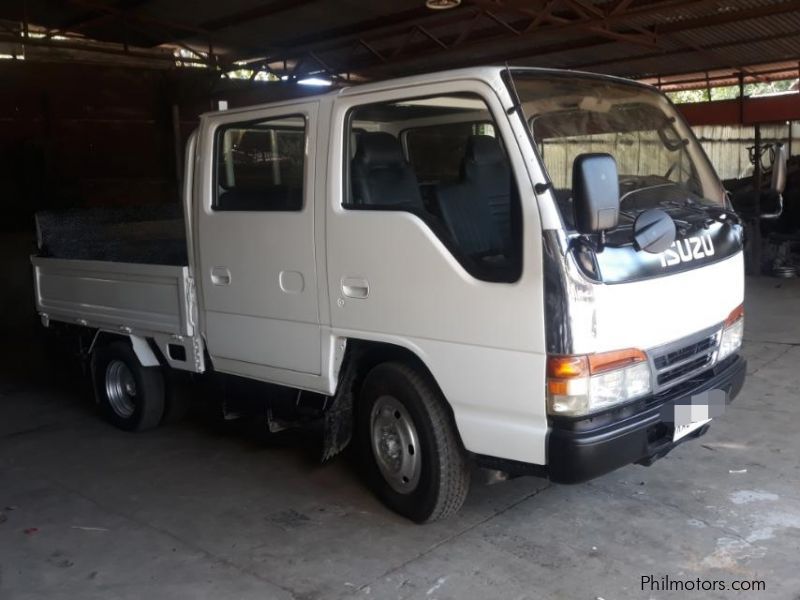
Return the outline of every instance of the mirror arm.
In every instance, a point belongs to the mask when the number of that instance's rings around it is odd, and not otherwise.
[[[579,234],[569,241],[565,255],[573,248],[577,246],[585,246],[596,253],[601,253],[606,246],[606,231],[602,231],[597,234],[597,238],[595,240],[595,234]]]
[[[549,181],[542,183],[535,183],[534,190],[537,195],[541,195],[548,191],[548,190],[553,189],[553,184]]]

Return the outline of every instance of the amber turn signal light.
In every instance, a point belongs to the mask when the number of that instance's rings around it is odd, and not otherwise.
[[[645,353],[638,349],[632,348],[588,355],[549,356],[547,362],[547,376],[554,379],[572,379],[601,373],[611,370],[622,368],[638,362],[645,361],[646,357]]]
[[[744,308],[743,304],[739,304],[728,316],[724,322],[724,327],[728,327],[732,325],[744,316]]]
[[[564,356],[548,356],[547,363],[547,371],[548,377],[559,379],[570,379],[582,377],[589,375],[589,364],[586,356],[573,356],[568,355]]]

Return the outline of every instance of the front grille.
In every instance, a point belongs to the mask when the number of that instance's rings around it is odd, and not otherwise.
[[[694,359],[689,362],[662,373],[659,373],[657,379],[659,385],[663,386],[684,376],[692,373],[710,364],[712,359],[711,354]]]
[[[687,358],[701,353],[706,350],[716,347],[717,340],[715,334],[697,342],[667,353],[667,354],[657,357],[654,361],[657,370],[659,371]]]
[[[684,340],[671,344],[667,347],[656,350],[653,357],[653,364],[655,368],[657,385],[661,389],[677,384],[691,377],[695,374],[713,365],[720,338],[720,330],[710,334],[705,335],[701,338],[688,341]]]

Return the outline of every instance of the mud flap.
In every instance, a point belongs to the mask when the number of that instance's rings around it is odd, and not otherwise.
[[[348,446],[353,436],[354,424],[354,399],[356,388],[357,371],[356,366],[357,362],[354,352],[349,352],[345,360],[339,384],[336,392],[323,415],[323,440],[321,461],[324,462],[336,456]]]

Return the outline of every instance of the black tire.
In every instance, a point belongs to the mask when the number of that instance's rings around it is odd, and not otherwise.
[[[384,504],[396,512],[418,523],[431,522],[449,517],[460,509],[468,493],[470,478],[469,462],[458,438],[455,426],[443,398],[430,377],[403,363],[389,362],[378,365],[369,372],[362,386],[359,400],[357,432],[361,455],[367,479],[372,489]],[[402,459],[412,461],[417,457],[416,468],[405,471],[401,468],[387,475],[386,461],[381,462],[376,455],[376,445],[383,442],[374,442],[373,430],[386,431],[385,427],[374,427],[373,422],[384,423],[388,429],[390,447],[384,446],[383,456],[392,456],[392,449],[408,447],[408,451]],[[396,443],[406,438],[395,436],[391,421],[392,415],[404,426],[409,416],[416,432],[416,444]],[[415,473],[411,480],[401,475]],[[401,406],[395,412],[393,408],[395,401]],[[386,436],[377,435],[386,443]],[[409,489],[397,490],[407,484]]]
[[[126,341],[115,341],[107,345],[95,349],[92,356],[92,377],[96,401],[104,417],[115,426],[125,431],[141,431],[157,427],[163,418],[165,403],[165,393],[164,380],[160,367],[143,367],[132,348]]]

